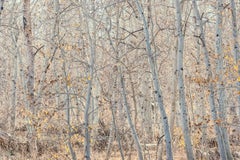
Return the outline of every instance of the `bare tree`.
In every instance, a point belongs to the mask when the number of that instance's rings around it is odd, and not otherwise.
[[[166,149],[167,159],[169,160],[173,159],[171,143],[171,137],[169,129],[168,119],[163,105],[163,100],[162,93],[160,89],[160,86],[156,69],[156,67],[154,59],[154,55],[153,55],[150,43],[150,41],[148,27],[144,14],[143,10],[138,0],[135,0],[138,10],[140,16],[143,22],[143,25],[145,37],[146,49],[148,54],[148,58],[152,76],[153,81],[154,85],[154,91],[158,104],[160,111],[163,124],[164,128],[165,137]]]
[[[240,75],[240,71],[239,56],[240,52],[239,51],[238,34],[237,25],[237,20],[236,9],[236,5],[234,0],[230,0],[231,7],[232,21],[232,27],[233,43],[233,51],[236,65],[239,67],[237,67],[238,69],[238,75]],[[238,115],[240,118],[240,95],[238,94],[238,104],[237,102],[238,110]],[[237,84],[237,92],[240,93],[240,85],[240,81],[238,81]]]
[[[2,12],[4,8],[4,0],[1,0],[0,2],[0,26],[1,24],[2,17],[1,16],[2,16]]]
[[[233,159],[230,148],[229,140],[226,128],[225,129],[224,124],[226,121],[226,99],[225,86],[225,82],[223,78],[224,70],[224,65],[223,60],[224,56],[222,48],[222,24],[223,26],[222,22],[223,2],[222,0],[218,0],[217,3],[217,11],[216,30],[216,53],[218,54],[218,58],[216,63],[216,76],[218,80],[217,86],[218,90],[218,103],[219,109],[218,111],[220,120],[223,122],[220,127],[224,146],[227,157],[228,160],[229,160]]]
[[[85,156],[84,156],[86,160],[90,160],[90,142],[89,123],[89,113],[90,105],[92,94],[93,79],[94,73],[95,58],[96,50],[96,39],[92,36],[97,33],[95,33],[96,25],[94,20],[92,20],[88,22],[88,18],[90,17],[89,11],[87,11],[87,8],[84,8],[84,10],[86,14],[85,16],[87,25],[87,31],[88,39],[90,47],[90,59],[87,77],[87,82],[88,84],[87,89],[86,102],[84,114],[84,119],[85,137],[84,146],[85,152]],[[93,4],[91,4],[89,9],[93,10],[95,9],[95,5]],[[93,35],[92,33],[93,31]]]
[[[212,71],[210,62],[209,55],[205,38],[205,34],[203,28],[203,23],[200,17],[200,15],[199,11],[197,7],[197,4],[195,0],[191,1],[193,2],[194,11],[196,16],[197,24],[198,25],[200,30],[200,34],[199,38],[201,41],[204,53],[205,59],[205,63],[208,77],[207,77],[209,84],[209,92],[210,90],[209,98],[211,111],[213,122],[214,120],[214,125],[215,131],[217,135],[217,140],[218,142],[220,155],[223,160],[227,159],[227,158],[224,141],[223,140],[221,129],[219,125],[218,123],[217,125],[217,117],[218,119],[217,112],[215,103],[214,92],[214,87],[212,79],[213,79]],[[219,37],[220,31],[217,31],[216,35],[218,39]],[[217,45],[222,45],[217,43],[216,47],[221,47]],[[219,21],[218,23],[220,23]],[[230,158],[229,156],[228,158]]]
[[[184,72],[183,63],[184,45],[184,38],[182,30],[182,20],[181,13],[180,4],[179,0],[176,0],[175,3],[176,10],[176,14],[177,20],[176,18],[176,23],[178,38],[178,65],[177,69],[178,77],[178,81],[179,99],[179,104],[181,108],[182,127],[183,133],[184,135],[185,147],[188,159],[192,160],[194,157],[192,147],[190,132],[189,127],[187,106],[186,105],[185,93],[185,89],[183,77],[183,70]]]
[[[19,49],[17,43],[19,36],[19,32],[14,29],[11,30],[12,36],[12,41],[15,47],[12,58],[13,59],[13,63],[12,80],[12,92],[11,109],[11,117],[10,126],[12,134],[14,134],[16,117],[16,102],[17,98],[16,97],[17,92],[16,94],[17,87],[17,83],[18,65],[18,55]],[[16,26],[16,20],[14,16],[14,13],[12,13],[9,22],[12,26]],[[12,4],[12,10],[14,10],[16,5],[16,1],[13,1]]]
[[[35,113],[35,109],[34,90],[34,70],[35,54],[33,50],[33,39],[31,21],[31,17],[30,0],[24,0],[23,3],[23,25],[25,40],[25,42],[27,53],[27,94],[28,106],[27,106],[31,111],[34,116]],[[30,145],[30,149],[34,160],[35,159],[37,158],[37,139],[35,133],[34,127],[32,125],[31,128],[29,135]],[[34,123],[32,118],[32,120],[30,120],[32,124]]]

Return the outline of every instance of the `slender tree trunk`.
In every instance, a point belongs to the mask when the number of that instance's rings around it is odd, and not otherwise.
[[[71,108],[70,110],[71,104],[71,98],[69,92],[71,84],[71,77],[70,73],[67,73],[66,59],[65,54],[66,54],[64,50],[62,48],[61,51],[62,56],[63,60],[63,63],[62,68],[63,74],[65,81],[65,86],[64,86],[66,94],[65,102],[66,106],[66,110],[65,114],[68,128],[67,137],[67,144],[72,160],[76,160],[77,158],[71,142],[72,133],[71,118]],[[51,50],[52,55],[46,59],[46,64],[44,67],[42,78],[39,85],[39,94],[42,90],[42,84],[45,80],[46,74],[53,60],[58,48],[57,44],[59,37],[59,27],[60,5],[59,0],[54,0],[54,6],[55,16],[55,20],[51,38],[52,41]],[[56,90],[58,93],[58,89],[56,85]],[[59,100],[57,97],[57,102],[58,104]]]
[[[123,98],[124,105],[127,116],[128,122],[130,126],[130,128],[132,132],[133,137],[137,148],[138,154],[138,158],[139,160],[143,160],[142,150],[141,147],[138,137],[137,133],[131,118],[129,105],[128,104],[126,94],[124,80],[122,73],[121,68],[119,68],[120,80],[121,86],[121,90]]]
[[[86,102],[84,114],[84,118],[85,136],[84,146],[85,152],[85,158],[86,160],[90,160],[90,141],[89,124],[89,113],[90,105],[92,94],[92,87],[94,70],[95,60],[96,46],[96,42],[94,38],[93,40],[92,34],[91,32],[95,32],[95,22],[92,19],[89,23],[88,20],[87,18],[86,20],[87,26],[88,42],[89,40],[90,50],[90,56],[89,71],[87,77],[87,81],[88,85],[87,90]],[[87,12],[85,7],[84,9],[87,14],[86,13],[86,18],[89,16],[88,11]],[[93,3],[91,9],[95,10],[94,9],[94,5]],[[95,34],[97,33],[93,33]]]
[[[223,2],[222,0],[218,0],[217,3],[217,13],[216,32],[216,53],[218,54],[216,74],[218,81],[217,85],[219,96],[218,94],[219,113],[219,118],[223,123],[220,124],[220,126],[222,137],[223,142],[227,157],[228,160],[232,160],[233,159],[230,148],[229,140],[227,132],[225,125],[226,125],[226,102],[225,87],[225,83],[226,83],[223,78],[224,70],[224,66],[223,59],[224,57],[222,49],[222,18],[223,6]]]
[[[177,55],[177,51],[178,50],[174,51],[176,54],[175,53],[173,57],[174,59],[173,78],[173,83],[172,87],[173,86],[172,90],[173,94],[171,106],[171,110],[170,123],[170,132],[172,137],[173,137],[174,131],[174,125],[176,114],[176,109],[177,93],[177,57],[176,59]]]
[[[240,74],[240,65],[239,58],[240,54],[239,50],[238,35],[237,21],[236,10],[236,5],[234,0],[230,0],[231,5],[232,21],[232,26],[233,42],[233,51],[236,65],[239,67],[237,67],[238,69],[238,77]],[[238,93],[237,100],[237,109],[238,117],[238,121],[240,121],[240,80],[238,80],[237,83],[237,89]]]
[[[217,123],[217,112],[215,103],[215,99],[214,94],[215,96],[214,89],[213,80],[212,69],[209,56],[209,52],[208,52],[206,44],[205,35],[203,28],[203,25],[197,5],[196,0],[192,0],[194,10],[197,22],[197,26],[198,25],[200,30],[200,34],[199,38],[202,44],[204,56],[205,58],[205,62],[207,74],[207,80],[209,84],[208,88],[209,92],[209,98],[211,113],[212,120],[214,121],[214,128],[217,135],[218,148],[219,148],[220,155],[222,160],[226,160],[227,158],[226,152],[224,146],[222,139],[221,132],[221,130],[218,124]]]
[[[16,52],[18,51],[14,51],[14,54],[12,60],[13,58],[13,61],[12,65],[13,63],[12,79],[12,85],[11,89],[12,87],[11,93],[12,91],[11,108],[11,117],[10,124],[11,134],[14,134],[15,127],[16,111],[16,96],[17,86],[16,88],[17,82],[17,75],[18,71],[17,60],[17,54]],[[15,42],[15,45],[17,49],[18,46],[16,44],[18,42]]]
[[[146,48],[147,50],[149,63],[153,80],[154,84],[154,91],[158,104],[160,111],[164,129],[165,136],[166,150],[167,159],[170,160],[174,159],[173,158],[171,142],[171,136],[170,134],[168,120],[166,112],[164,107],[163,102],[162,91],[161,93],[159,82],[154,59],[154,56],[151,49],[150,40],[147,22],[146,21],[143,10],[138,0],[135,0],[138,10],[140,16],[143,22],[144,32],[145,36]]]
[[[110,108],[112,116],[112,120],[111,124],[110,133],[109,137],[107,150],[106,152],[106,156],[105,160],[107,160],[111,157],[110,156],[112,149],[112,143],[114,140],[114,134],[116,135],[116,139],[118,143],[120,153],[122,160],[124,160],[124,156],[122,146],[120,140],[119,133],[118,135],[118,130],[117,128],[115,114],[116,116],[116,108],[117,102],[116,98],[117,84],[118,75],[117,70],[114,70],[113,73],[114,75],[113,80],[114,78],[113,87],[112,86],[113,90],[111,101],[111,108]]]
[[[29,106],[32,112],[34,113],[34,55],[32,42],[33,40],[32,32],[31,23],[30,2],[30,0],[24,0],[23,9],[23,24],[24,32],[26,43],[25,43],[27,50],[27,88],[28,94]]]
[[[68,77],[70,73],[67,73],[66,68],[65,55],[63,54],[65,54],[63,50],[62,51],[62,57],[64,58],[63,63],[63,64],[62,68],[64,77],[66,79],[65,86],[66,98],[65,102],[66,100],[66,117],[68,128],[67,143],[72,159],[72,160],[76,160],[76,155],[73,149],[71,142],[71,134],[72,132],[70,112],[71,111],[70,108],[70,101],[71,101],[69,93],[69,87],[71,82],[69,82],[70,80],[69,81]]]
[[[188,118],[187,106],[185,96],[185,89],[183,75],[183,62],[184,44],[184,39],[182,31],[182,26],[181,22],[182,20],[181,13],[180,4],[179,0],[176,0],[175,2],[177,22],[176,22],[178,37],[178,67],[177,65],[178,81],[179,99],[179,104],[181,108],[182,127],[183,132],[184,136],[185,147],[186,151],[187,157],[189,160],[193,160],[194,158],[191,141],[189,125]]]
[[[142,94],[140,98],[141,98],[141,108],[142,126],[143,129],[142,129],[145,138],[144,143],[148,143],[151,142],[153,135],[152,124],[151,109],[152,111],[151,102],[151,92],[150,88],[151,82],[149,84],[149,78],[150,80],[151,76],[149,73],[145,73],[142,77],[141,94]]]
[[[88,81],[87,95],[86,100],[86,104],[84,114],[84,119],[85,135],[84,147],[85,151],[85,158],[86,160],[90,160],[90,141],[89,124],[89,112],[91,97],[92,85],[93,69],[95,53],[96,52],[91,49],[91,60],[89,77],[87,83]],[[91,48],[93,47],[92,45]]]
[[[60,40],[59,33],[59,24],[60,8],[60,4],[59,0],[54,0],[54,5],[55,17],[55,21],[52,33],[52,42],[55,44],[50,47],[52,47],[55,49],[51,50],[52,54],[52,56],[49,63],[48,62],[48,66],[45,66],[44,71],[45,73],[42,74],[45,74],[47,72],[48,68],[49,68],[51,63],[53,64],[53,73],[55,77],[55,79],[57,79],[59,78],[57,72],[57,65],[55,59],[54,61],[54,56],[56,53],[58,48],[59,38]],[[55,97],[56,103],[56,107],[57,109],[60,105],[60,101],[59,86],[60,86],[59,81],[57,81],[54,86],[56,94],[56,99]],[[40,93],[42,89],[39,83],[39,91]]]
[[[195,102],[197,106],[196,106],[197,108],[195,110],[196,114],[199,115],[201,115],[196,118],[196,124],[201,124],[199,129],[202,129],[201,144],[202,144],[201,147],[202,152],[206,152],[207,149],[209,149],[205,146],[207,137],[206,129],[207,129],[206,113],[206,107],[204,107],[205,101],[204,96],[205,98],[204,89],[204,84],[203,86],[200,82],[197,87],[196,90],[198,90],[197,95],[195,96],[199,97],[197,101]],[[201,59],[201,54],[202,50],[201,47],[201,43],[200,39],[197,39],[195,43],[196,49],[197,49],[196,54],[196,60],[197,64],[196,71],[195,71],[199,77],[200,76],[201,68],[201,63],[200,65]],[[194,29],[195,31],[194,35],[199,35],[200,33],[199,27],[197,23],[196,19],[194,20],[195,24]],[[194,128],[196,127],[194,124]]]
[[[17,83],[18,65],[18,48],[19,50],[17,43],[19,34],[17,30],[17,32],[13,29],[11,30],[12,42],[13,44],[15,49],[14,50],[12,60],[13,67],[12,76],[12,83],[11,90],[12,94],[11,101],[11,113],[10,126],[11,134],[14,135],[15,128],[16,112],[16,101]],[[14,13],[11,13],[11,17],[9,21],[9,25],[10,23],[13,27],[14,26],[16,25],[16,21],[14,17]],[[16,5],[16,0],[14,0],[12,3],[12,5],[11,10],[14,10]]]
[[[128,71],[128,73],[130,81],[132,93],[132,97],[134,109],[134,125],[136,128],[137,122],[137,110],[138,112],[137,108],[137,104],[136,95],[135,91],[136,93],[133,80],[132,76],[131,71]]]
[[[119,135],[118,130],[116,123],[116,117],[115,119],[116,111],[116,106],[117,108],[116,104],[117,106],[116,95],[114,91],[112,106],[113,106],[113,107],[111,111],[112,113],[113,125],[116,136],[116,137],[118,144],[120,152],[121,158],[122,160],[126,159],[124,157],[123,150]],[[115,92],[117,88],[117,83],[118,75],[116,75],[116,79],[114,83],[115,88]]]
[[[54,0],[54,7],[55,17],[53,26],[51,35],[50,52],[51,56],[47,57],[49,56],[45,55],[44,60],[43,69],[40,80],[38,87],[38,90],[36,98],[36,104],[40,104],[42,103],[37,102],[41,100],[43,85],[46,79],[47,72],[49,71],[50,66],[52,63],[54,59],[56,53],[58,49],[58,45],[57,45],[59,37],[59,25],[60,7],[59,0]]]
[[[4,8],[4,0],[0,0],[0,25],[1,27],[2,16],[2,12]]]
[[[101,90],[99,81],[97,77],[97,76],[96,74],[93,78],[94,85],[93,87],[92,96],[91,100],[92,98],[92,103],[90,107],[92,108],[90,108],[91,112],[90,110],[91,115],[90,122],[91,120],[91,125],[96,126],[99,124],[99,104],[98,106],[99,102],[98,97],[100,97],[100,90]],[[91,133],[92,133],[93,141],[92,139],[92,144],[95,144],[96,138],[97,140],[98,132],[98,127],[93,127]],[[95,37],[94,38],[95,40]]]
[[[130,109],[127,101],[126,92],[123,75],[122,70],[120,66],[115,66],[116,70],[117,71],[118,71],[120,79],[121,91],[123,99],[125,110],[127,115],[127,119],[131,130],[132,131],[132,135],[134,140],[134,142],[136,146],[138,154],[138,158],[139,160],[143,160],[142,148],[141,147],[136,130],[133,122],[131,118]],[[115,45],[112,44],[114,44],[111,37],[110,38],[110,33],[111,29],[109,30],[107,30],[108,37],[110,41],[111,46],[113,50],[116,54],[116,62],[118,65],[119,61],[119,52],[118,43],[117,41]],[[119,7],[118,10],[117,15],[118,13],[117,20],[117,29],[116,38],[118,41],[119,32],[118,34],[119,28],[119,20],[120,16],[119,11]],[[122,157],[123,159],[123,156]]]
[[[30,4],[30,0],[24,0],[23,3],[23,26],[25,39],[25,43],[27,51],[27,76],[27,93],[28,107],[31,111],[33,116],[34,114],[35,116],[35,109],[34,90],[34,66],[35,54],[33,51],[33,39],[31,23],[31,15]],[[37,139],[34,127],[35,126],[31,125],[31,129],[29,134],[30,146],[30,150],[32,154],[32,158],[35,159],[37,158]],[[32,121],[29,123],[34,124],[33,119],[29,120]]]

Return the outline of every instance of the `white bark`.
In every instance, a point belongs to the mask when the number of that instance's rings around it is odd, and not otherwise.
[[[172,86],[173,87],[172,90],[173,94],[171,106],[171,110],[170,123],[169,121],[170,125],[170,131],[172,138],[173,136],[174,131],[174,127],[176,116],[176,109],[177,93],[177,57],[176,59],[177,55],[177,49],[176,51],[174,50],[173,58],[174,60],[173,77],[172,75],[173,79]],[[177,42],[176,44],[178,44]]]
[[[87,90],[86,101],[84,115],[84,119],[85,135],[84,146],[85,154],[84,152],[85,158],[86,160],[90,160],[90,141],[89,124],[89,115],[90,105],[92,94],[92,87],[94,72],[95,59],[96,49],[96,44],[95,37],[92,37],[92,32],[95,32],[96,27],[95,28],[95,23],[91,18],[90,22],[89,19],[86,19],[87,26],[87,30],[90,52],[90,56],[89,71],[87,77],[87,84],[88,82]],[[86,8],[84,8],[84,12],[86,12],[86,17],[84,18],[89,18],[89,11],[86,10]],[[91,9],[95,10],[94,9],[94,5],[93,3]],[[93,33],[95,34],[97,33]]]
[[[110,133],[109,137],[107,150],[106,152],[106,156],[105,160],[108,160],[110,157],[112,149],[112,143],[114,140],[114,134],[116,137],[116,139],[118,143],[120,153],[122,160],[124,160],[124,156],[122,146],[120,140],[116,123],[116,117],[115,119],[117,104],[116,94],[117,90],[117,85],[118,75],[117,70],[114,70],[113,73],[113,80],[112,91],[113,89],[111,100],[111,104],[110,108],[112,116],[112,120],[111,124]]]
[[[122,68],[119,66],[115,66],[116,70],[119,74],[120,83],[121,87],[121,92],[123,100],[125,110],[127,117],[128,123],[130,127],[134,141],[135,144],[137,149],[138,157],[139,160],[143,160],[142,148],[141,147],[137,133],[133,122],[131,117],[129,105],[128,105],[126,92],[124,79],[123,77]],[[114,44],[111,37],[110,38],[110,33],[111,29],[106,31],[110,42],[110,44],[114,52],[115,54],[116,52],[116,64],[118,65],[119,62],[120,52],[119,50],[117,40],[115,46]],[[119,9],[117,13],[118,14],[117,19],[117,28],[116,39],[120,38],[119,37],[119,14]],[[122,150],[121,152],[121,156],[123,159]],[[120,143],[119,146],[121,146]]]
[[[200,14],[197,5],[196,0],[192,0],[194,10],[197,22],[197,26],[198,25],[200,30],[200,34],[199,38],[201,41],[203,49],[204,56],[205,58],[205,62],[207,74],[207,80],[209,84],[208,89],[210,93],[209,94],[209,98],[211,113],[212,120],[214,121],[214,127],[217,137],[218,146],[220,154],[222,160],[226,160],[227,158],[226,152],[224,146],[221,133],[221,130],[219,126],[216,122],[217,118],[218,118],[217,113],[215,102],[214,91],[214,85],[212,81],[213,81],[212,69],[209,56],[209,53],[207,49],[204,30],[203,29],[203,23],[200,17]]]
[[[185,89],[183,76],[183,62],[184,44],[184,39],[182,31],[182,20],[181,13],[180,4],[179,0],[176,0],[175,2],[176,11],[176,15],[177,19],[175,20],[177,21],[176,23],[178,38],[178,67],[177,65],[178,81],[179,99],[179,104],[181,108],[182,127],[183,132],[184,136],[185,147],[186,151],[187,157],[189,160],[193,160],[194,158],[192,147],[192,143],[191,141],[189,125],[188,118],[188,114],[186,101],[185,96]]]
[[[216,52],[218,55],[218,57],[216,67],[216,76],[218,80],[217,86],[218,90],[218,99],[219,111],[218,109],[219,116],[220,122],[221,120],[220,128],[222,136],[222,139],[226,154],[228,160],[229,160],[233,159],[230,148],[229,140],[226,128],[225,129],[224,125],[226,122],[226,104],[225,87],[225,83],[226,83],[223,78],[224,70],[224,65],[223,61],[224,57],[222,47],[222,18],[223,6],[223,2],[222,0],[218,0],[217,3],[217,11],[216,30]]]
[[[139,160],[143,160],[142,150],[141,147],[138,137],[137,133],[131,118],[129,105],[128,104],[127,100],[125,87],[124,80],[122,73],[121,68],[119,68],[120,80],[121,86],[121,90],[123,98],[124,105],[127,116],[128,122],[130,126],[130,130],[131,129],[134,141],[137,148],[138,154],[138,158]]]
[[[34,83],[34,68],[35,54],[33,51],[33,39],[31,23],[31,15],[30,4],[30,0],[24,0],[23,3],[23,26],[25,39],[25,43],[27,52],[27,79],[26,83],[27,89],[27,94],[28,108],[32,111],[30,112],[34,115],[36,110],[35,110]],[[30,126],[31,129],[29,134],[30,146],[30,150],[32,154],[32,158],[35,159],[37,158],[37,139],[35,131],[34,126],[30,125],[31,127]]]
[[[71,115],[70,113],[71,109],[70,111],[71,100],[69,92],[69,88],[68,83],[70,82],[66,81],[65,84],[64,89],[65,87],[66,97],[65,101],[66,107],[66,117],[68,129],[67,142],[68,147],[72,158],[72,160],[76,160],[76,155],[73,149],[73,147],[71,143],[71,134],[72,130],[71,123]],[[64,57],[63,61],[63,65],[62,67],[64,78],[67,79],[68,75],[68,74],[66,70],[66,62],[64,53],[63,49],[61,50],[62,54],[63,59]]]
[[[2,12],[4,8],[4,0],[1,0],[0,3],[0,25],[1,27],[2,16]],[[15,2],[14,1],[14,3],[15,3]]]
[[[240,53],[239,49],[238,36],[237,22],[236,9],[236,5],[234,0],[230,0],[231,5],[232,21],[232,26],[233,42],[233,51],[236,65],[238,66],[238,77],[240,74],[240,66],[239,59]],[[238,94],[237,98],[239,99],[237,99],[238,113],[237,111],[238,115],[240,121],[240,81],[238,81],[237,84],[237,88]]]
[[[142,81],[140,102],[142,123],[142,129],[144,133],[146,139],[147,140],[143,142],[145,142],[152,141],[151,140],[153,136],[152,123],[151,110],[152,112],[151,101],[151,90],[149,85],[152,83],[148,80],[152,77],[150,77],[149,73],[145,73],[142,77]]]
[[[16,101],[17,83],[18,65],[18,51],[19,49],[17,44],[19,33],[14,31],[12,28],[11,32],[12,36],[12,42],[15,47],[12,58],[13,69],[12,74],[12,83],[11,90],[12,94],[11,101],[11,114],[10,127],[12,135],[14,135],[15,128],[16,110]],[[12,13],[9,22],[12,26],[15,26],[16,24],[14,16],[14,13]],[[15,9],[16,0],[14,0],[12,3],[11,11]],[[3,2],[3,0],[2,0],[2,4]]]
[[[174,159],[173,158],[171,142],[171,136],[170,134],[168,120],[166,112],[163,104],[163,100],[162,93],[160,89],[160,86],[156,69],[155,61],[154,60],[154,56],[151,49],[149,33],[148,28],[148,26],[144,15],[143,10],[138,0],[135,0],[138,10],[140,16],[143,22],[144,32],[145,36],[145,40],[148,57],[150,67],[153,80],[154,84],[154,91],[158,104],[160,111],[164,129],[165,136],[166,150],[167,159],[170,160]]]

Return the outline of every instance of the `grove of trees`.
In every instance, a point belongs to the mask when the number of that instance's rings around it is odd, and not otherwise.
[[[239,32],[240,2],[235,0],[99,0],[0,0],[0,155],[0,159],[12,159],[23,160],[28,159],[97,160],[133,159],[146,160],[195,160],[229,160],[240,159],[240,69]]]

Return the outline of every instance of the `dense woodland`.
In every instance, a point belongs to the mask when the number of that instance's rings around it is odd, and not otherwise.
[[[239,52],[240,2],[235,0],[59,0],[0,0],[0,155],[0,159],[15,160],[37,159],[42,160],[78,160],[82,159],[91,160],[189,160],[227,160],[240,159],[240,69]]]

